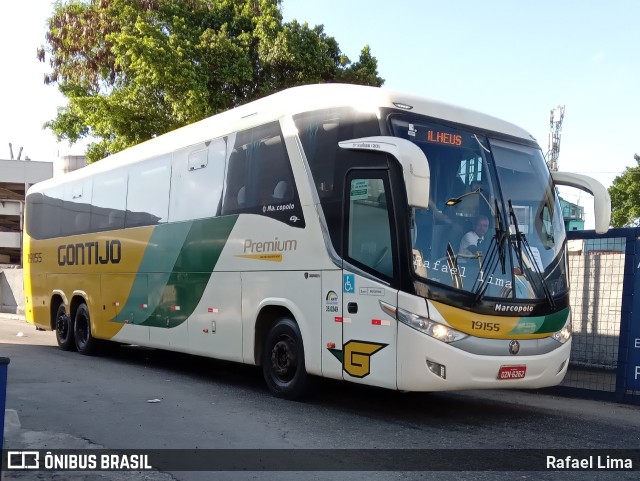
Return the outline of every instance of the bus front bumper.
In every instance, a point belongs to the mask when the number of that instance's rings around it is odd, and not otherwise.
[[[557,349],[539,355],[512,355],[505,349],[505,355],[482,355],[470,353],[430,337],[402,324],[398,324],[398,345],[404,347],[398,350],[397,379],[398,390],[407,391],[437,391],[475,389],[516,389],[539,388],[557,385],[563,380],[568,367],[571,348],[571,341],[558,345]]]

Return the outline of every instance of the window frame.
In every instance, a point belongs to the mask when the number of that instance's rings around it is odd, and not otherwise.
[[[398,231],[395,213],[392,188],[389,169],[377,168],[355,168],[347,171],[345,178],[343,196],[342,247],[342,257],[344,262],[350,264],[368,274],[393,286],[397,285],[400,274],[400,264],[398,254]],[[351,186],[353,180],[375,180],[380,179],[383,183],[389,227],[390,245],[392,265],[392,275],[390,276],[354,258],[349,255],[349,242],[351,215]]]

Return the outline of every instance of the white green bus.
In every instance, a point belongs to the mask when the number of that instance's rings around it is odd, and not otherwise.
[[[548,171],[538,144],[526,131],[496,118],[424,98],[367,87],[330,84],[289,89],[147,141],[74,172],[37,184],[27,191],[24,243],[26,315],[39,328],[55,330],[60,348],[91,355],[105,341],[160,348],[261,366],[268,387],[278,396],[296,398],[303,393],[312,375],[406,391],[432,391],[486,388],[536,388],[558,384],[566,373],[570,354],[571,330],[565,232],[556,184],[573,185],[594,194],[597,231],[607,230],[611,208],[606,189],[588,177]],[[461,239],[484,223],[480,244],[462,252]]]

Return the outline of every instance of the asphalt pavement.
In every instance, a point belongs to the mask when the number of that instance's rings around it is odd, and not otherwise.
[[[102,357],[88,357],[58,350],[54,332],[38,331],[20,316],[0,314],[0,356],[13,358],[8,367],[8,392],[5,419],[5,449],[101,449],[144,448],[216,449],[376,448],[568,448],[640,448],[640,408],[633,406],[522,391],[472,391],[460,393],[407,394],[323,380],[314,400],[302,403],[274,399],[266,390],[258,368],[136,347],[122,347]],[[126,472],[10,472],[4,472],[4,480],[161,480],[197,481],[206,479],[359,480],[467,479],[471,480],[556,479],[604,479],[637,479],[633,473],[549,472],[364,473],[268,473]]]

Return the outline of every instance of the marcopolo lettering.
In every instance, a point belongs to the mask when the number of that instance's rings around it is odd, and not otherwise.
[[[495,304],[495,311],[500,312],[528,313],[531,313],[535,307],[532,305],[513,305]]]
[[[122,251],[121,242],[118,240],[106,240],[103,242],[91,242],[61,245],[58,248],[58,265],[62,266],[69,265],[80,265],[117,264],[121,261]]]

